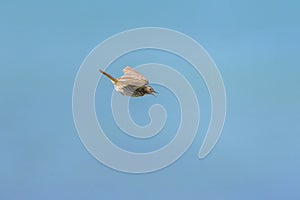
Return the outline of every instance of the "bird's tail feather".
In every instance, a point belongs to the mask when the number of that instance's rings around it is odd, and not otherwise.
[[[104,70],[99,70],[100,72],[106,76],[115,84],[117,81],[117,79],[113,77],[109,74],[103,71]]]

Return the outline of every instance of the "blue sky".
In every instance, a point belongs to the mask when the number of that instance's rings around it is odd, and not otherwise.
[[[2,161],[0,167],[0,199],[181,199],[299,199],[300,139],[300,94],[299,41],[300,30],[299,21],[299,1],[257,1],[245,2],[233,1],[187,1],[183,2],[163,1],[131,1],[125,2],[105,1],[53,1],[49,2],[33,1],[1,1],[0,6],[0,55],[0,106],[0,154]],[[217,65],[222,75],[227,94],[227,118],[221,138],[211,154],[203,160],[198,160],[197,156],[209,119],[209,95],[200,93],[196,96],[202,100],[203,123],[194,142],[187,152],[171,166],[157,172],[139,175],[128,174],[115,171],[101,164],[88,153],[79,138],[74,125],[72,114],[72,91],[76,73],[87,54],[98,44],[112,35],[128,29],[147,26],[153,26],[169,28],[182,32],[193,38],[207,50]],[[120,76],[121,65],[135,65],[150,61],[163,62],[164,55],[151,56],[151,51],[148,56],[141,58],[138,53],[118,60],[114,64],[117,69],[110,71]],[[109,95],[113,88],[108,81],[103,80],[104,93]],[[135,144],[120,137],[111,136],[122,145]],[[163,139],[146,145],[151,149],[167,141]],[[141,120],[140,113],[132,113],[137,122],[143,124],[149,119]],[[169,65],[178,63],[168,56]],[[140,106],[142,100],[137,100],[136,104]],[[101,100],[97,92],[96,99]],[[175,128],[167,124],[170,130]]]

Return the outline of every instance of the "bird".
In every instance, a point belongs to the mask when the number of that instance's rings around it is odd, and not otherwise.
[[[145,95],[150,94],[155,96],[155,93],[157,93],[152,87],[148,85],[149,83],[147,79],[142,75],[129,66],[126,66],[123,70],[124,75],[122,77],[116,78],[115,78],[101,69],[99,71],[104,75],[110,79],[114,86],[115,90],[125,96],[138,97],[144,96]]]

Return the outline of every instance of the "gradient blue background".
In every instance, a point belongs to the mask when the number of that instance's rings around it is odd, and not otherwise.
[[[235,0],[227,1],[186,1],[181,3],[172,1],[131,1],[125,2],[109,1],[50,1],[1,1],[0,6],[0,67],[0,188],[0,199],[300,199],[300,129],[299,125],[300,113],[300,67],[299,54],[300,50],[299,1],[255,1],[243,2]],[[161,171],[139,175],[121,173],[106,167],[93,158],[86,150],[78,137],[73,121],[71,103],[73,83],[78,69],[86,55],[98,44],[109,36],[128,29],[145,26],[156,26],[174,29],[189,35],[205,47],[218,66],[223,78],[227,92],[228,108],[226,123],[221,138],[212,153],[203,160],[198,160],[197,156],[204,132],[199,134],[189,150],[177,162]],[[112,86],[105,81],[107,93],[111,91]],[[204,115],[204,122],[208,122]]]

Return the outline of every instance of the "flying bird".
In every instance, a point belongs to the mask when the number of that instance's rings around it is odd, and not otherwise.
[[[137,97],[143,96],[147,94],[150,94],[155,96],[154,93],[157,93],[152,87],[148,85],[149,83],[147,79],[142,75],[138,72],[128,66],[126,66],[123,70],[124,74],[122,77],[116,78],[112,77],[111,75],[101,70],[99,70],[100,72],[109,78],[114,85],[114,88],[121,94],[126,96]]]

